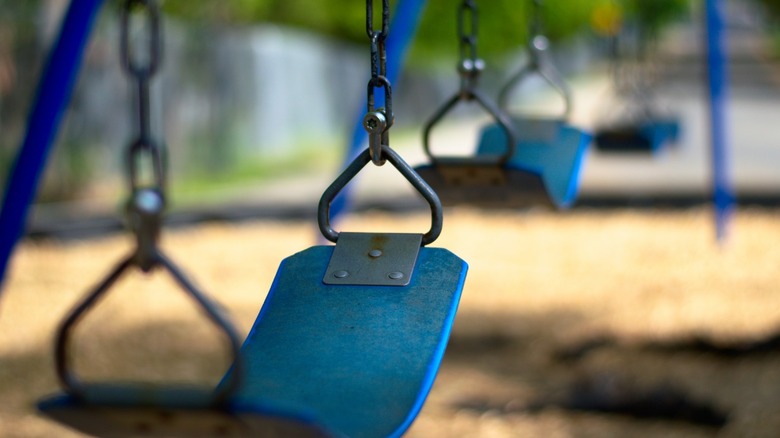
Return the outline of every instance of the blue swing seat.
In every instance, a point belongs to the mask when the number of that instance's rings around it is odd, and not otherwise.
[[[595,137],[596,148],[600,151],[614,153],[646,153],[655,154],[660,152],[667,146],[677,143],[680,135],[680,122],[674,118],[658,118],[635,125],[622,125],[600,131]]]
[[[541,175],[533,170],[516,166],[511,163],[499,164],[495,155],[489,159],[478,156],[465,158],[453,157],[438,158],[434,164],[424,165],[415,168],[416,172],[435,190],[441,199],[443,205],[448,206],[466,205],[492,209],[507,209],[524,208],[549,204]]]
[[[578,193],[580,177],[585,154],[592,138],[591,134],[578,129],[558,119],[511,117],[516,136],[516,145],[515,150],[508,164],[515,168],[538,176],[542,184],[535,187],[541,191],[536,198],[548,198],[547,203],[561,209],[570,207],[576,199]],[[498,153],[505,148],[506,137],[504,131],[496,123],[485,127],[481,132],[477,155],[484,156]]]
[[[408,286],[361,286],[323,283],[334,246],[315,246],[289,257],[283,261],[259,315],[242,349],[246,374],[236,395],[237,401],[249,404],[261,402],[292,412],[310,412],[326,430],[349,437],[380,437],[399,436],[411,425],[432,386],[446,347],[468,267],[464,261],[445,249],[420,247],[413,275]]]

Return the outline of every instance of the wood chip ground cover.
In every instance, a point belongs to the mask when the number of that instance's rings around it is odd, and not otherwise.
[[[470,270],[450,344],[438,378],[422,413],[407,435],[413,437],[706,437],[776,437],[780,428],[780,348],[775,348],[780,326],[780,215],[776,210],[741,210],[735,215],[730,242],[719,248],[714,242],[709,211],[699,209],[676,211],[578,211],[570,213],[484,213],[466,209],[448,210],[443,235],[433,246],[446,247],[469,262]],[[57,390],[52,357],[53,332],[67,309],[132,247],[130,238],[120,235],[84,241],[25,241],[16,252],[0,303],[0,437],[79,436],[38,416],[32,407],[36,399]],[[149,381],[216,382],[228,364],[219,338],[164,275],[132,275],[127,276],[79,329],[75,352],[79,372],[93,379],[117,377]],[[162,247],[206,290],[226,306],[244,335],[249,330],[282,258],[318,242],[313,221],[205,225],[165,232]],[[428,228],[427,214],[395,215],[368,213],[349,217],[338,224],[338,229],[420,232]],[[725,420],[717,426],[717,414]]]

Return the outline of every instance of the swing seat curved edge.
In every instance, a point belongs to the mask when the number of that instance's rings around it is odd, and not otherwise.
[[[134,436],[248,436],[271,437],[293,436],[308,437],[396,437],[404,433],[416,418],[433,384],[447,344],[459,302],[468,266],[462,259],[445,249],[424,247],[420,249],[414,273],[408,286],[361,286],[325,285],[322,280],[335,246],[314,246],[283,260],[260,312],[241,350],[244,373],[238,392],[222,406],[213,406],[213,390],[187,387],[166,387],[153,390],[144,385],[88,384],[82,398],[60,393],[38,403],[40,413],[77,430],[95,436],[121,437]],[[219,385],[229,380],[231,369]]]
[[[511,118],[517,137],[515,151],[509,161],[509,165],[515,168],[538,176],[541,182],[540,189],[544,191],[539,197],[547,196],[548,200],[547,204],[559,209],[567,209],[573,205],[578,195],[581,173],[588,148],[593,138],[592,134],[577,128],[560,119],[533,118],[513,116]],[[492,124],[484,127],[481,132],[477,153],[478,157],[500,153],[506,148],[506,135],[499,125]]]

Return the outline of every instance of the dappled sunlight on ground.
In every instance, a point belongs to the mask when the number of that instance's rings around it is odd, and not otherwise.
[[[600,413],[572,408],[572,394],[605,385],[630,400],[665,385],[728,416],[720,432],[727,436],[775,436],[780,427],[780,349],[724,357],[691,341],[705,338],[712,348],[764,339],[780,331],[780,228],[776,210],[742,210],[736,215],[731,242],[720,248],[713,242],[709,212],[699,209],[676,211],[586,210],[561,214],[541,212],[489,214],[467,209],[448,210],[442,237],[432,246],[447,247],[471,265],[453,334],[439,377],[421,415],[408,434],[414,437],[492,437],[713,436],[719,428],[683,419],[638,419],[634,416]],[[69,436],[67,431],[35,415],[34,400],[58,390],[52,359],[53,332],[67,310],[132,247],[126,235],[77,242],[29,241],[18,247],[0,305],[0,437]],[[220,339],[164,274],[156,273],[148,278],[134,272],[121,280],[106,301],[78,329],[75,352],[77,368],[85,377],[214,383],[228,365]],[[163,247],[208,292],[228,308],[244,336],[248,332],[282,259],[318,241],[314,222],[261,222],[232,225],[207,225],[165,232]],[[336,229],[423,232],[429,227],[427,213],[392,216],[378,212],[356,215],[336,224]]]

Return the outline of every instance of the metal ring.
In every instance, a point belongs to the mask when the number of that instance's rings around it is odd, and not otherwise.
[[[432,152],[430,146],[430,137],[432,129],[451,110],[461,101],[476,101],[487,113],[491,115],[504,132],[507,140],[507,145],[505,153],[498,159],[497,164],[504,165],[509,161],[515,152],[516,142],[516,135],[511,121],[504,113],[477,90],[473,89],[467,89],[465,94],[460,92],[452,96],[429,120],[424,127],[423,134],[423,147],[426,154],[435,166],[437,158]]]
[[[443,220],[442,204],[438,196],[430,186],[392,149],[383,145],[383,155],[412,185],[423,197],[428,203],[431,209],[431,228],[422,236],[422,245],[427,245],[434,242],[439,236],[442,230]],[[371,159],[368,148],[359,155],[350,164],[323,193],[318,206],[318,222],[320,230],[325,238],[332,242],[337,242],[339,233],[332,228],[330,222],[330,207],[332,202],[338,194],[366,165]]]
[[[158,7],[156,1],[152,0],[126,0],[122,9],[121,22],[121,35],[120,46],[122,57],[122,64],[125,69],[133,75],[137,77],[148,77],[154,74],[157,70],[159,66],[160,54],[161,50],[160,45],[160,16]],[[131,54],[129,30],[132,10],[135,5],[142,6],[146,11],[146,16],[149,21],[150,35],[149,48],[148,46],[149,56],[148,63],[144,65],[138,64]]]
[[[93,308],[112,286],[130,266],[134,266],[134,254],[119,263],[109,275],[70,312],[58,330],[55,346],[55,365],[58,377],[65,391],[72,396],[82,398],[86,396],[87,386],[73,372],[68,352],[70,344],[71,335],[75,327],[89,310]],[[158,250],[157,255],[157,262],[169,272],[181,288],[192,298],[197,302],[211,320],[228,338],[234,359],[230,379],[227,385],[221,386],[214,393],[214,406],[226,403],[231,395],[237,391],[243,377],[243,371],[240,354],[240,340],[234,327],[220,312],[218,308],[201,292],[190,281],[179,269],[176,265]]]

